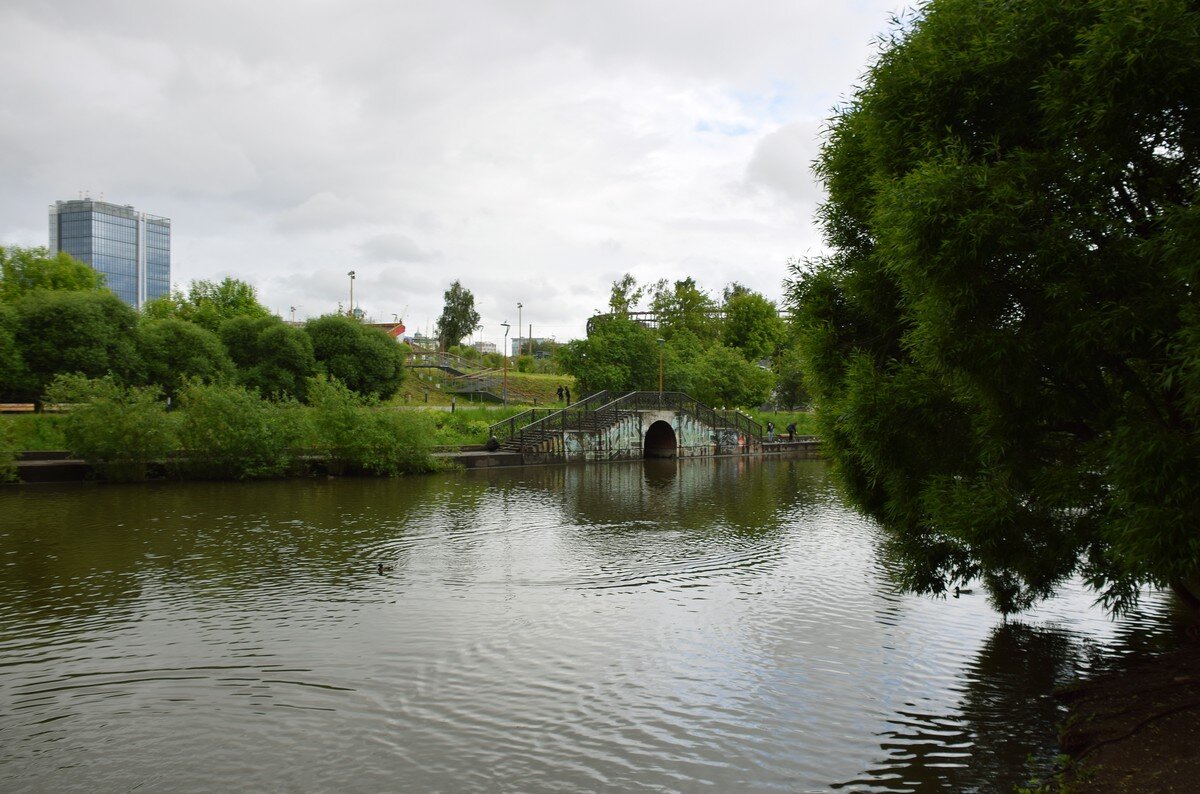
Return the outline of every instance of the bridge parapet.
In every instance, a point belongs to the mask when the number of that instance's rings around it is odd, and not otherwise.
[[[654,424],[666,425],[673,439],[671,456],[693,456],[745,452],[762,444],[762,427],[753,419],[737,411],[717,411],[680,392],[633,392],[598,405],[607,395],[595,395],[570,408],[539,415],[536,409],[493,426],[493,433],[505,432],[507,437],[502,444],[506,449],[545,457],[547,461],[640,458],[647,453],[647,436]],[[656,455],[664,455],[660,430],[654,444]]]

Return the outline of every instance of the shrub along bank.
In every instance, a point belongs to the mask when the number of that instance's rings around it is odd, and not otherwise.
[[[428,472],[438,467],[431,455],[434,431],[427,417],[414,412],[379,410],[373,399],[355,393],[337,380],[315,377],[308,380],[309,407],[290,400],[264,401],[254,392],[236,384],[190,382],[181,388],[172,411],[156,386],[125,386],[110,378],[90,379],[78,375],[58,377],[47,392],[50,400],[74,406],[61,420],[65,447],[75,456],[90,463],[101,478],[113,481],[138,481],[156,476],[183,479],[254,479],[309,473],[393,475]],[[0,448],[0,471],[5,462]]]

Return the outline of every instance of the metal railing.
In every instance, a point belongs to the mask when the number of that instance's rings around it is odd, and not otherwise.
[[[605,391],[597,392],[565,409],[545,408],[533,408],[489,426],[489,434],[496,436],[498,440],[508,440],[529,426],[546,420],[565,411],[590,411],[596,406],[602,404],[609,399],[609,393]]]
[[[612,425],[637,410],[656,409],[683,412],[716,429],[727,428],[761,440],[763,433],[762,424],[736,410],[715,410],[681,392],[632,392],[613,400],[601,402],[609,396],[607,392],[597,393],[569,408],[537,416],[537,411],[546,409],[534,409],[492,426],[493,432],[502,427],[506,432],[505,448],[526,451],[554,435],[570,431],[595,431]]]

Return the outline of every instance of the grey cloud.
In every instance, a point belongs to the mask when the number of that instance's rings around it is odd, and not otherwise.
[[[746,178],[748,183],[766,187],[797,201],[811,203],[820,200],[821,192],[812,172],[812,164],[817,154],[819,129],[817,124],[801,122],[787,125],[761,138],[756,145],[753,157],[747,167]]]
[[[436,258],[436,254],[428,252],[423,249],[408,236],[397,232],[374,235],[364,241],[360,247],[362,252],[367,259],[386,262],[390,261],[409,262],[429,262]]]

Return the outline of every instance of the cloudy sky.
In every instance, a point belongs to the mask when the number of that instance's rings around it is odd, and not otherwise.
[[[48,204],[84,194],[172,218],[172,281],[235,276],[256,285],[262,302],[285,317],[295,305],[297,318],[331,312],[349,301],[349,270],[356,270],[355,302],[377,320],[400,315],[411,330],[428,328],[441,312],[444,291],[455,278],[474,294],[486,339],[500,341],[502,322],[532,324],[534,336],[580,337],[587,317],[606,306],[610,284],[627,271],[643,282],[692,276],[714,296],[732,280],[777,297],[788,259],[822,250],[812,212],[821,195],[809,172],[823,122],[859,79],[892,15],[907,4],[890,0],[603,0],[438,0],[145,1],[5,0],[0,9],[0,244],[46,245]]]

